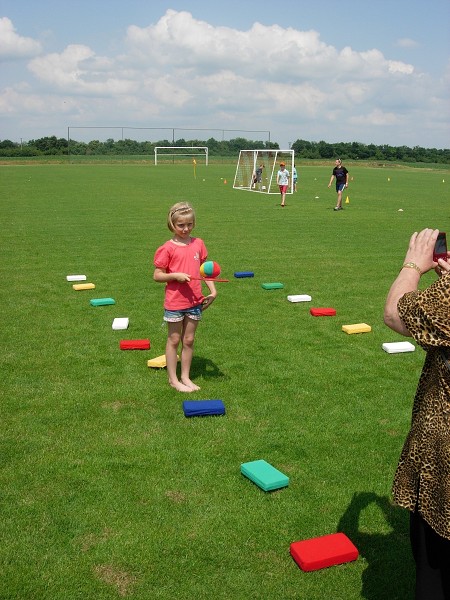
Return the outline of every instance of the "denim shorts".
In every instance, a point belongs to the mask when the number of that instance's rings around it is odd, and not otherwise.
[[[201,320],[202,316],[202,306],[200,305],[199,305],[185,309],[177,310],[164,310],[164,321],[169,322],[178,322],[183,321],[186,316],[192,319],[197,321]]]

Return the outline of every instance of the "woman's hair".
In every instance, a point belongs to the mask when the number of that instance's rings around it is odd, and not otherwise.
[[[192,216],[194,227],[195,225],[195,212],[192,206],[187,202],[178,202],[171,207],[168,214],[167,220],[167,224],[170,231],[175,232],[175,224],[180,217]]]

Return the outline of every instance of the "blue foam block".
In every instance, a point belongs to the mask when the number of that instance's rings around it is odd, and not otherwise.
[[[234,273],[234,277],[239,278],[254,277],[254,272],[248,271],[239,271],[241,272],[236,272]]]
[[[198,416],[221,415],[225,414],[225,407],[222,400],[198,400],[196,401],[183,401],[183,410],[186,417]]]

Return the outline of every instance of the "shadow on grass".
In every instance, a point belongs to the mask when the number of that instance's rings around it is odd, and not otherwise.
[[[387,497],[382,497],[370,492],[354,493],[352,500],[338,525],[338,531],[344,532],[348,536],[358,549],[361,557],[367,562],[367,567],[362,576],[362,583],[361,598],[369,600],[409,600],[414,597],[415,568],[410,548],[409,533],[409,512],[393,505]],[[373,503],[379,508],[391,530],[389,533],[381,533],[371,532],[360,524],[361,513]]]
[[[202,377],[204,380],[218,378],[229,379],[218,367],[214,362],[209,359],[197,356],[194,355],[192,362],[190,374],[192,378]]]

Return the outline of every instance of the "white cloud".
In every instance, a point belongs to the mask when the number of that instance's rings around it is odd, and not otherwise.
[[[391,59],[375,48],[357,51],[348,46],[340,50],[322,41],[318,32],[255,23],[247,30],[217,27],[196,19],[188,12],[168,10],[157,22],[146,27],[132,25],[127,28],[122,51],[116,55],[102,56],[86,45],[69,44],[59,53],[44,54],[29,61],[28,68],[35,78],[28,81],[26,92],[19,84],[11,85],[0,97],[0,116],[18,112],[20,106],[27,115],[41,110],[48,118],[48,126],[58,122],[92,125],[115,124],[151,127],[156,126],[272,130],[271,138],[284,144],[288,138],[358,140],[376,143],[382,135],[388,144],[396,137],[417,132],[417,122],[429,122],[436,105],[445,106],[445,81],[433,82],[415,69],[414,65]]]
[[[419,46],[418,42],[412,39],[408,38],[401,38],[397,40],[396,45],[396,46],[404,48],[415,48]]]
[[[37,78],[52,86],[67,93],[94,95],[98,96],[131,93],[136,90],[137,84],[116,72],[114,61],[101,57],[96,57],[94,51],[83,45],[70,45],[60,54],[54,53],[32,59],[29,64],[29,68]]]
[[[38,55],[42,49],[41,44],[37,41],[31,38],[18,35],[10,19],[6,17],[0,17],[0,60],[26,58]]]
[[[388,60],[388,69],[390,73],[400,73],[409,75],[413,73],[414,69],[413,65],[402,63],[404,62]]]
[[[381,126],[389,126],[399,124],[400,118],[397,114],[384,112],[379,109],[373,109],[370,113],[363,115],[358,116],[350,117],[349,121],[354,125],[373,125],[378,127]]]

